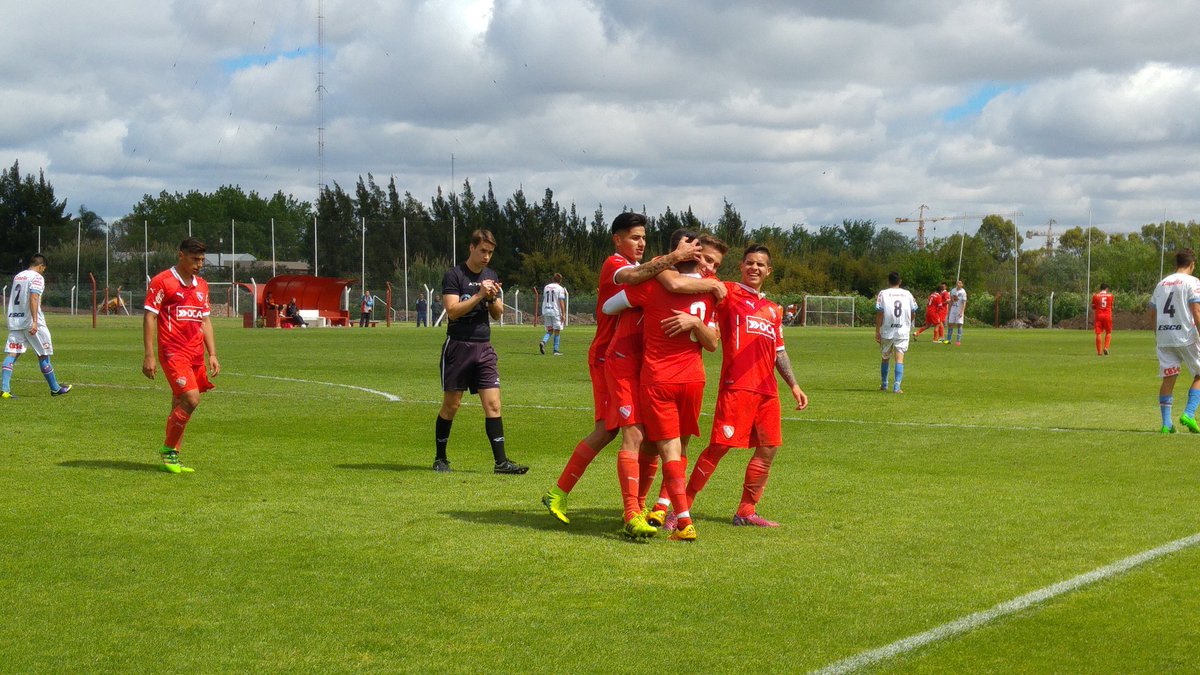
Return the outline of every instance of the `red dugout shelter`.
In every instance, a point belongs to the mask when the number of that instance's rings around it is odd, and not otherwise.
[[[255,299],[259,316],[263,316],[266,327],[278,327],[280,317],[278,312],[264,308],[265,298],[269,294],[275,304],[286,306],[294,297],[299,310],[316,310],[320,316],[326,319],[330,325],[347,326],[349,322],[349,311],[341,308],[342,300],[346,288],[354,284],[356,280],[302,275],[279,275],[257,287],[257,295]],[[245,284],[239,285],[253,292],[253,288]]]

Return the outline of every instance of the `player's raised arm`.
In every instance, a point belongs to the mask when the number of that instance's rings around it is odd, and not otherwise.
[[[807,408],[808,404],[807,396],[799,386],[796,380],[789,357],[785,349],[781,348],[776,351],[775,365],[777,371],[785,382],[790,388],[793,396],[797,403],[796,410],[803,410]]]
[[[691,294],[712,293],[716,298],[718,302],[724,299],[728,292],[727,288],[721,280],[715,277],[707,278],[699,278],[683,275],[673,269],[667,269],[660,273],[656,277],[668,291],[681,294]]]
[[[649,262],[638,266],[625,267],[617,272],[614,279],[618,284],[631,285],[636,285],[655,277],[665,270],[681,262],[697,259],[702,247],[696,239],[682,239],[677,247],[669,254],[655,258]],[[707,292],[712,289],[707,289],[698,292]]]
[[[500,282],[485,279],[482,283],[485,293],[485,300],[489,314],[493,320],[497,320],[501,318],[503,311],[503,303],[499,295],[501,286]]]

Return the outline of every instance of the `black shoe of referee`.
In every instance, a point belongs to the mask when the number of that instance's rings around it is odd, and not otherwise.
[[[447,459],[437,458],[433,464],[433,471],[441,473],[447,473],[451,472],[450,464]]]
[[[528,472],[529,467],[517,464],[507,459],[494,465],[494,474],[518,475],[522,475]]]

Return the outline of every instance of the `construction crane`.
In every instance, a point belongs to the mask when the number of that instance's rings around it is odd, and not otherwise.
[[[930,208],[924,204],[920,204],[918,211],[918,217],[914,219],[906,217],[902,218],[895,218],[896,224],[914,222],[918,223],[917,234],[917,246],[919,251],[925,249],[925,223],[952,219],[952,217],[926,217],[924,212]]]
[[[1053,232],[1053,226],[1058,223],[1053,219],[1050,219],[1047,224],[1046,228],[1043,230],[1027,230],[1027,237],[1033,238],[1031,237],[1044,236],[1046,239],[1046,249],[1053,255],[1054,248],[1053,245],[1056,238]]]

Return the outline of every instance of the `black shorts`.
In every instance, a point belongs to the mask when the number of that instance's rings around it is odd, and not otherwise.
[[[490,342],[475,342],[456,340],[447,338],[443,346],[440,365],[442,386],[444,392],[469,390],[471,394],[476,394],[480,390],[500,387],[498,368],[498,357]]]

